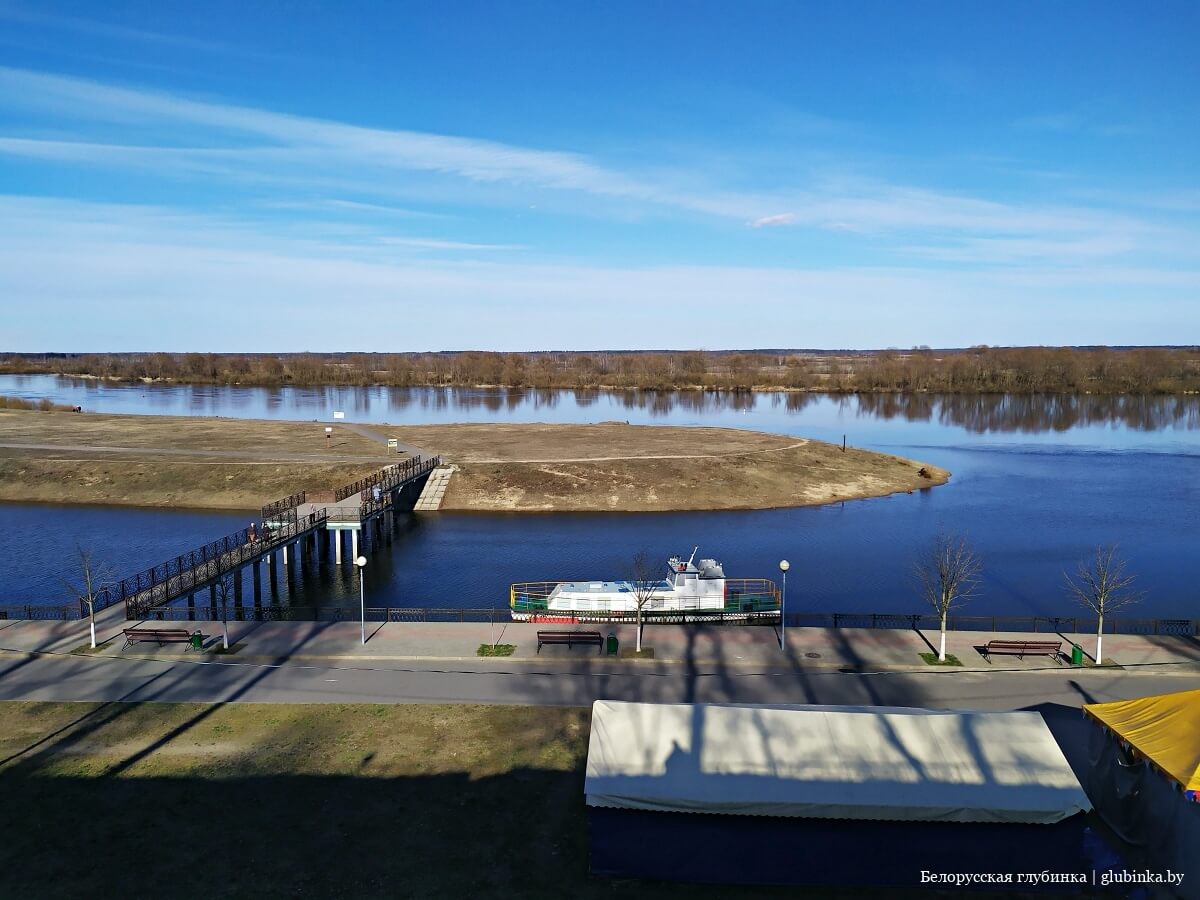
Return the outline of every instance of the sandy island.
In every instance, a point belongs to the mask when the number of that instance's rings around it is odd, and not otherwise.
[[[326,439],[326,423],[13,411],[0,411],[0,501],[233,509],[250,509],[300,490],[329,490],[397,460],[384,443],[390,437],[440,455],[456,468],[441,509],[448,511],[666,511],[770,508],[821,504],[921,489],[945,483],[950,473],[927,463],[800,438],[722,428],[691,428],[666,426],[506,424],[402,426],[337,424]]]

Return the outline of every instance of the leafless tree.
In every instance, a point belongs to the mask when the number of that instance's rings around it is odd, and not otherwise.
[[[218,577],[212,584],[218,601],[221,607],[221,619],[223,630],[223,650],[229,651],[229,636],[227,624],[228,614],[228,602],[233,590],[233,572],[226,572]]]
[[[646,605],[662,586],[663,581],[660,573],[647,550],[641,550],[634,555],[631,563],[629,585],[634,598],[636,613],[636,651],[640,654],[642,647],[643,612]]]
[[[914,570],[919,591],[939,617],[940,627],[939,661],[944,662],[946,658],[946,624],[949,613],[972,598],[978,590],[981,564],[965,537],[939,533],[931,546],[917,561]]]
[[[77,597],[87,610],[89,618],[90,636],[90,646],[94,650],[97,646],[95,620],[96,604],[114,580],[107,565],[96,560],[93,550],[77,545],[79,581],[75,582],[67,580],[63,582],[66,588]]]
[[[1126,561],[1118,555],[1116,545],[1097,546],[1093,561],[1080,561],[1074,578],[1064,572],[1067,590],[1081,604],[1097,615],[1098,619],[1095,660],[1097,664],[1103,663],[1102,646],[1105,614],[1140,601],[1144,595],[1132,587],[1134,576],[1126,573]]]

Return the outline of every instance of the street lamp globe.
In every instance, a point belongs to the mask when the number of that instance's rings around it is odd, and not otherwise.
[[[368,562],[366,556],[359,556],[354,560],[355,565],[361,568],[366,566]]]
[[[780,570],[786,573],[790,568],[790,564],[786,559],[780,561],[779,566]]]

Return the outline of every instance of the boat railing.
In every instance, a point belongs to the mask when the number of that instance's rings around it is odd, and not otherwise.
[[[560,585],[567,582],[553,581],[515,583],[510,586],[510,608],[518,612],[546,610],[548,606],[548,599],[551,593]]]

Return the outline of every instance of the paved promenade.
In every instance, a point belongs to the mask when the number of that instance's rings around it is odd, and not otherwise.
[[[361,644],[359,622],[229,622],[229,633],[238,661],[275,662],[320,662],[338,660],[474,660],[480,643],[515,644],[512,661],[522,663],[595,662],[599,656],[595,647],[546,646],[537,652],[536,630],[600,630],[602,634],[615,633],[623,649],[634,647],[634,626],[536,625],[521,623],[367,623],[367,644]],[[650,625],[644,630],[644,644],[654,649],[656,663],[783,669],[845,669],[881,671],[929,668],[918,655],[936,650],[939,633],[897,629],[788,628],[786,652],[780,650],[776,628],[758,626]],[[947,651],[959,658],[965,669],[983,671],[1070,668],[1066,661],[1045,657],[985,656],[981,648],[991,639],[1062,640],[1064,654],[1069,654],[1073,639],[1080,643],[1090,664],[1095,635],[948,632]],[[1200,638],[1184,636],[1105,635],[1105,657],[1124,667],[1183,665],[1200,666]],[[87,622],[0,622],[0,650],[69,652],[87,643]],[[196,657],[179,645],[136,644],[124,650],[121,629],[135,625],[122,618],[123,610],[111,609],[97,618],[101,655],[157,658]],[[208,651],[221,646],[221,622],[145,623],[145,627],[172,627],[202,630]],[[614,660],[612,664],[624,667],[644,665],[644,661]]]

